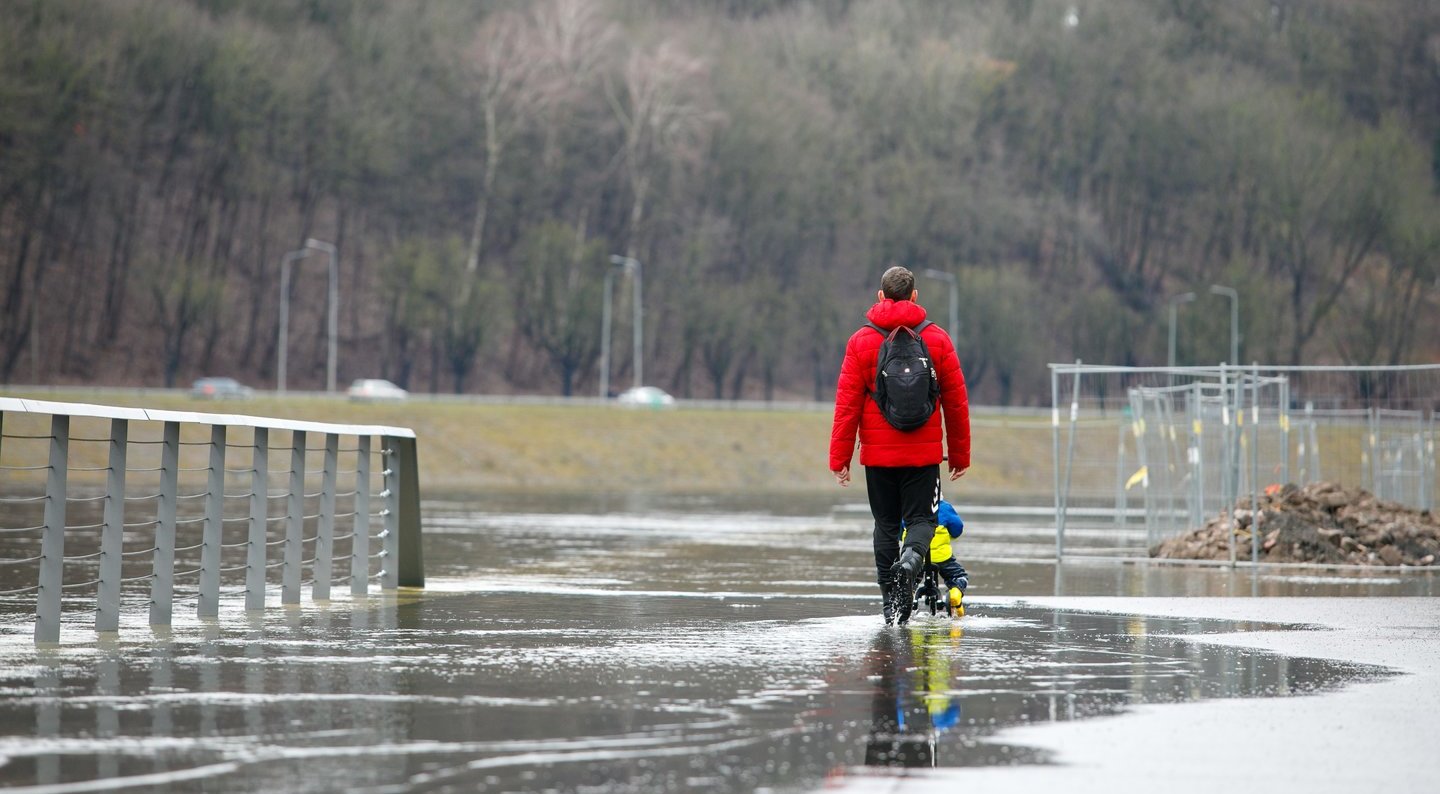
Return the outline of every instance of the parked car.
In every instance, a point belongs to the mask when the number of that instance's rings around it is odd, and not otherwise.
[[[204,377],[193,382],[190,392],[190,397],[197,399],[250,399],[253,395],[253,389],[240,383],[236,379],[228,377]]]
[[[651,386],[632,387],[619,394],[616,399],[618,403],[633,406],[666,407],[674,405],[675,399],[670,395],[657,387]]]
[[[387,401],[399,402],[408,398],[408,392],[404,389],[387,380],[381,379],[357,379],[352,383],[347,392],[350,399],[356,401],[376,402]]]

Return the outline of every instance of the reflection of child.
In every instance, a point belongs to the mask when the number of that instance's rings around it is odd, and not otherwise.
[[[951,694],[951,663],[963,633],[958,624],[952,624],[952,628],[947,632],[911,629],[917,690],[923,693],[922,699],[929,714],[931,725],[938,731],[945,731],[959,724],[962,714],[960,698]]]
[[[964,616],[964,609],[962,604],[963,594],[968,585],[968,574],[955,557],[951,545],[951,540],[963,533],[964,523],[949,501],[941,500],[937,512],[937,526],[931,542],[930,560],[944,580],[948,589],[948,599],[956,617]]]

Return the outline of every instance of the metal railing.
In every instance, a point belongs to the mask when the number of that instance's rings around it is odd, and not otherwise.
[[[177,598],[195,598],[197,618],[217,618],[222,595],[242,595],[246,610],[264,610],[277,576],[280,604],[300,604],[303,585],[310,584],[312,601],[329,601],[332,585],[348,582],[352,596],[366,596],[373,578],[384,589],[423,586],[416,443],[411,429],[0,398],[0,596],[35,596],[35,643],[59,642],[63,607],[93,609],[96,632],[118,632],[125,597],[145,591],[151,626],[170,626]],[[336,577],[334,565],[349,561],[349,573]]]

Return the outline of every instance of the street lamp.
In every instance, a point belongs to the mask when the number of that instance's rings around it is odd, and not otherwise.
[[[1230,365],[1235,366],[1239,364],[1238,346],[1239,342],[1238,300],[1238,292],[1234,289],[1226,286],[1216,285],[1211,285],[1209,291],[1214,294],[1227,296],[1230,300],[1231,304],[1230,356],[1229,361]]]
[[[1167,367],[1173,370],[1176,364],[1176,355],[1177,337],[1176,333],[1177,307],[1179,303],[1187,303],[1195,300],[1197,296],[1194,292],[1188,292],[1171,297],[1168,302],[1169,318],[1168,350]],[[1174,375],[1173,371],[1168,375],[1171,386],[1173,385]]]
[[[612,267],[607,269],[604,285],[604,299],[602,315],[602,341],[599,395],[602,400],[609,397],[611,323],[613,284],[613,275],[617,267],[633,273],[633,296],[634,310],[633,335],[634,384],[637,388],[643,384],[643,363],[642,352],[643,330],[642,281],[642,267],[639,261],[627,256],[611,255],[610,260]]]
[[[953,343],[958,341],[959,331],[958,304],[958,280],[955,274],[934,269],[925,269],[922,274],[932,279],[949,282],[949,332]]]
[[[322,251],[328,255],[329,266],[327,324],[328,347],[327,364],[327,391],[334,393],[336,386],[337,338],[338,319],[338,269],[335,246],[329,243],[309,238],[303,248],[287,252],[282,259],[277,372],[277,392],[283,394],[286,390],[286,383],[288,352],[288,329],[290,268],[292,263],[306,257],[313,251]]]

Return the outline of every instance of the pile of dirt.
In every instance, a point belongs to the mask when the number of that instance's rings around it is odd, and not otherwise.
[[[1259,504],[1260,559],[1264,562],[1297,562],[1331,564],[1431,566],[1440,558],[1440,521],[1429,511],[1419,511],[1394,503],[1382,501],[1362,489],[1345,487],[1324,481],[1298,488],[1294,484],[1268,489]],[[1152,558],[1229,560],[1227,517],[1221,516],[1151,549]],[[1235,523],[1237,558],[1249,560],[1255,511],[1249,498],[1239,501],[1229,517]]]

